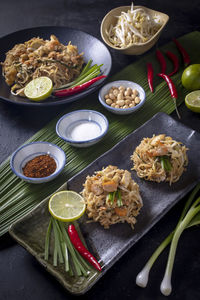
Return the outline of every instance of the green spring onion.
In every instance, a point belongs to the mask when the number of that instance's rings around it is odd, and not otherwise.
[[[111,192],[107,195],[106,199],[106,203],[110,202],[111,205],[115,204],[114,203],[115,197],[117,201],[117,205],[118,207],[123,206],[123,204],[121,196],[121,192],[118,188],[117,191]]]
[[[100,65],[94,64],[96,65],[90,66],[92,65],[92,61],[91,58],[83,69],[79,76],[73,81],[64,85],[63,85],[58,88],[54,89],[54,91],[63,90],[61,89],[76,87],[74,86],[78,86],[96,77],[101,73],[101,70],[102,64]]]
[[[156,260],[165,248],[171,243],[170,251],[169,253],[167,265],[164,277],[160,288],[162,293],[166,296],[170,294],[172,289],[171,284],[171,278],[174,261],[176,251],[178,242],[181,235],[184,229],[200,224],[200,197],[198,197],[196,201],[192,204],[193,201],[200,189],[200,182],[192,192],[187,201],[184,207],[176,227],[175,230],[170,233],[155,251],[145,265],[141,272],[137,275],[136,280],[136,284],[141,287],[146,287],[149,278],[149,274],[152,267]]]
[[[87,277],[89,273],[92,269],[91,268],[74,247],[71,242],[65,227],[64,223],[57,220],[52,217],[51,216],[47,231],[45,241],[45,247],[44,256],[45,260],[49,260],[49,244],[52,227],[53,227],[54,239],[53,260],[53,264],[55,267],[58,266],[58,263],[65,264],[65,271],[71,276],[82,276]]]
[[[170,172],[172,168],[172,166],[170,161],[170,157],[168,156],[161,156],[159,157],[161,164],[162,167],[165,171]]]

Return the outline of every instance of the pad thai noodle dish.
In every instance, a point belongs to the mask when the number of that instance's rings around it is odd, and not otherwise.
[[[106,32],[109,40],[114,46],[120,48],[124,48],[128,47],[133,44],[145,43],[153,37],[156,33],[161,28],[162,24],[160,17],[158,15],[152,16],[142,7],[138,8],[134,8],[133,2],[130,9],[127,12],[123,11],[120,16],[117,16],[117,21],[114,27],[111,23],[110,28]]]
[[[180,142],[173,140],[172,137],[166,136],[164,133],[159,135],[155,135],[151,138],[143,138],[140,144],[136,148],[131,158],[134,164],[133,168],[137,173],[137,175],[141,178],[152,181],[159,182],[167,181],[171,184],[179,180],[182,174],[186,169],[187,163],[188,165],[188,160],[186,152],[188,149]]]
[[[130,224],[133,229],[136,222],[136,217],[139,213],[140,210],[143,205],[139,190],[139,186],[134,181],[131,177],[131,173],[126,170],[119,169],[115,166],[110,165],[100,171],[96,171],[93,176],[87,176],[82,193],[83,196],[86,202],[86,210],[88,217],[101,224],[106,230],[111,225],[117,223],[122,223],[126,222]]]
[[[11,86],[11,92],[16,95],[24,96],[24,89],[27,83],[28,83],[33,79],[43,76],[47,76],[52,80],[54,88],[58,88],[67,83],[70,82],[79,76],[83,63],[83,53],[78,53],[77,46],[72,45],[70,42],[66,45],[61,44],[55,35],[51,35],[49,40],[45,40],[39,37],[35,37],[25,42],[26,43],[17,44],[10,50],[6,54],[6,60],[2,63],[3,75],[7,84]]]

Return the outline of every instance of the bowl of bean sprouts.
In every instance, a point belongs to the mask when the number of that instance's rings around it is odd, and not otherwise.
[[[111,48],[119,51],[120,53],[130,55],[139,55],[144,53],[154,46],[158,39],[162,31],[166,25],[169,19],[169,16],[161,12],[156,11],[143,6],[134,6],[132,2],[132,6],[123,6],[115,8],[110,11],[106,15],[103,19],[101,25],[101,34],[102,38],[107,45]]]

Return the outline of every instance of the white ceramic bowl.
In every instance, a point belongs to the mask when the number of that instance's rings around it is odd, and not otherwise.
[[[134,9],[142,8],[148,14],[152,17],[159,17],[162,23],[162,25],[160,28],[147,42],[143,43],[133,44],[125,48],[119,48],[113,45],[110,41],[108,37],[107,33],[109,30],[111,23],[114,27],[118,19],[116,17],[121,15],[122,12],[126,12],[130,10],[131,6],[121,6],[115,8],[108,12],[104,18],[103,19],[101,25],[101,36],[105,43],[111,48],[117,51],[122,54],[131,55],[140,55],[146,52],[153,47],[158,40],[160,36],[160,35],[167,23],[169,19],[169,16],[161,12],[153,10],[143,6],[134,6]]]
[[[37,142],[33,142],[22,146],[15,151],[12,155],[10,161],[10,165],[13,172],[21,179],[30,183],[42,183],[47,182],[52,180],[60,174],[64,167],[66,162],[66,158],[65,153],[61,148],[54,144],[48,142],[44,142],[41,141]],[[57,166],[55,171],[51,175],[46,177],[38,178],[27,177],[23,175],[23,170],[22,170],[26,163],[35,157],[41,155],[46,155],[44,154],[49,154],[55,161]]]
[[[77,147],[87,147],[95,144],[103,138],[107,132],[109,126],[107,118],[102,114],[96,111],[90,110],[79,110],[66,114],[59,119],[56,125],[56,132],[60,138],[61,138],[71,145]]]
[[[125,80],[117,80],[119,81],[114,81],[107,84],[102,87],[99,92],[99,100],[102,105],[109,111],[115,114],[124,115],[130,114],[135,112],[144,105],[145,101],[145,92],[143,88],[138,84],[134,82]],[[139,92],[139,96],[141,100],[140,103],[133,107],[129,108],[124,108],[126,109],[120,108],[114,108],[107,104],[106,104],[105,100],[105,96],[108,92],[111,87],[121,87],[119,86],[123,86],[127,88],[130,87],[131,89],[135,89]]]

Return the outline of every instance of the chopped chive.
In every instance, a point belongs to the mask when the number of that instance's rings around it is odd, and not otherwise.
[[[168,172],[170,172],[172,168],[172,166],[170,162],[170,158],[167,156],[161,156],[159,157],[160,159],[161,165],[164,170]]]
[[[82,84],[98,76],[101,72],[101,70],[100,69],[103,64],[99,65],[95,64],[96,65],[91,66],[92,62],[92,60],[89,60],[89,61],[80,74],[75,80],[71,82],[61,86],[62,87],[56,88],[55,87],[54,91],[63,89],[67,88],[71,88]]]
[[[106,202],[108,205],[109,201],[111,204],[112,198],[112,193],[110,191],[109,193],[106,197]]]
[[[67,248],[66,243],[62,241],[61,243],[61,247],[65,263],[65,271],[68,272],[69,270],[69,265],[68,252]]]
[[[65,271],[68,272],[69,270],[69,266],[68,253],[67,246],[64,240],[61,229],[60,228],[57,220],[55,220],[56,227],[59,234],[60,240],[61,249],[65,264]]]
[[[45,250],[44,259],[47,260],[48,260],[49,256],[49,245],[51,230],[52,224],[52,220],[50,217],[50,220],[47,231],[46,235],[45,244]]]
[[[111,205],[113,205],[115,199],[116,193],[116,191],[112,192],[112,194]]]
[[[90,59],[83,69],[80,75],[81,76],[87,72],[91,66],[92,62],[92,59]]]
[[[117,203],[118,207],[123,206],[121,195],[121,192],[118,188],[117,193]]]
[[[57,258],[59,258],[59,262],[62,263],[64,262],[61,250],[61,248],[59,240],[59,234],[58,230],[56,226],[56,222],[55,219],[52,218],[53,223],[54,239],[54,266],[57,266]]]
[[[58,246],[58,242],[56,237],[56,233],[55,224],[53,223],[54,238],[54,246],[53,261],[53,265],[56,266],[57,266],[58,254],[58,248],[57,248]]]
[[[79,276],[81,276],[81,272],[78,260],[76,256],[76,254],[72,244],[71,243],[68,235],[66,231],[62,222],[59,222],[59,225],[63,234],[64,239],[66,242],[67,246],[72,258],[74,265],[76,274]]]

